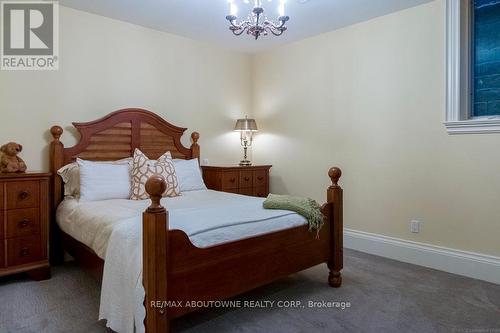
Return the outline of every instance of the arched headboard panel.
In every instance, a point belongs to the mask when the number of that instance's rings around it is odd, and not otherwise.
[[[96,161],[116,160],[133,156],[134,148],[138,148],[152,159],[156,159],[168,150],[174,158],[183,159],[200,158],[200,148],[198,144],[199,135],[196,131],[191,134],[192,144],[190,148],[184,147],[180,140],[186,129],[173,125],[154,113],[143,109],[132,108],[119,110],[95,121],[73,124],[80,134],[80,141],[73,147],[65,148],[60,139],[64,130],[59,126],[53,126],[50,131],[53,137],[50,147],[50,165],[53,176],[53,207],[55,211],[63,197],[63,186],[61,178],[57,174],[57,170],[79,158]]]

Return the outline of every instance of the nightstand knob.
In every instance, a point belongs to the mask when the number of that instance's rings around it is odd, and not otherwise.
[[[29,248],[25,247],[23,248],[22,248],[20,253],[22,257],[29,255]]]
[[[21,191],[23,192],[19,193],[19,198],[23,200],[28,198],[29,197],[29,193],[26,191]]]
[[[236,180],[236,178],[231,178],[228,180],[232,183],[234,183]]]
[[[259,176],[256,178],[260,181],[264,180],[264,177],[260,176]]]
[[[247,182],[251,179],[248,177],[244,177],[244,181],[248,181]]]
[[[29,222],[29,220],[27,219],[22,219],[18,224],[20,228],[24,228],[24,227],[28,226]]]

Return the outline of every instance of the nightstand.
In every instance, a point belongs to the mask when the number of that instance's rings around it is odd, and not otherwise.
[[[50,278],[50,268],[48,258],[49,203],[49,186],[50,174],[44,173],[30,173],[8,174],[0,173],[0,276],[26,272],[32,278],[36,280],[42,280]]]
[[[206,185],[209,189],[251,196],[263,197],[267,197],[269,193],[269,172],[272,165],[257,165],[255,166],[202,166],[203,178]]]

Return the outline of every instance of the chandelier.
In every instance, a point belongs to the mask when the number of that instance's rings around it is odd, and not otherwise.
[[[254,8],[248,16],[247,19],[237,23],[237,16],[238,8],[234,0],[228,0],[230,13],[226,18],[231,24],[229,28],[233,33],[234,35],[239,36],[245,32],[249,35],[251,35],[257,40],[261,35],[266,36],[270,33],[276,36],[280,36],[287,30],[286,23],[290,18],[285,15],[285,4],[286,0],[279,0],[279,15],[276,21],[272,21],[265,15],[263,6],[262,5],[262,0],[254,0]],[[249,3],[250,0],[244,0],[245,3]],[[272,0],[268,0],[270,3]]]

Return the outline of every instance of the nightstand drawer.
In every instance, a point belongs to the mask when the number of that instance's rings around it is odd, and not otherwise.
[[[235,171],[236,172],[227,172],[222,174],[222,188],[223,190],[230,189],[235,189],[239,188],[239,172]]]
[[[7,264],[10,266],[20,265],[30,263],[34,261],[42,260],[41,245],[40,236],[36,235],[38,236],[34,236],[12,239],[7,240]]]
[[[7,222],[6,237],[9,238],[33,235],[39,233],[40,229],[40,223],[39,208],[31,208],[29,209],[24,209],[12,210],[7,212]]]
[[[252,193],[254,192],[253,188],[249,187],[251,188],[244,188],[239,190],[239,194],[250,196],[251,196],[255,195]]]
[[[272,166],[270,165],[257,165],[253,166],[201,166],[203,173],[203,179],[208,189],[219,191],[234,193],[251,196],[259,196],[264,197],[268,195],[269,187],[269,171]]]
[[[241,171],[240,174],[240,182],[239,187],[242,188],[251,188],[253,185],[253,172],[251,171]]]
[[[253,178],[254,176],[254,186],[256,187],[261,186],[265,186],[267,181],[267,174],[268,174],[266,170],[255,170],[254,173]]]
[[[5,266],[5,261],[4,263],[5,258],[4,247],[4,241],[0,239],[0,268],[6,267]]]
[[[268,193],[266,187],[264,186],[260,186],[262,187],[257,187],[253,189],[253,196],[260,197],[267,197]]]
[[[4,223],[3,218],[4,220],[4,212],[0,211],[0,247],[3,246],[2,240],[5,238]]]
[[[7,197],[7,209],[30,208],[34,208],[39,206],[39,197],[40,185],[38,181],[20,181],[16,182],[7,182],[7,191],[5,194]]]
[[[0,211],[4,209],[4,183],[0,183]]]

